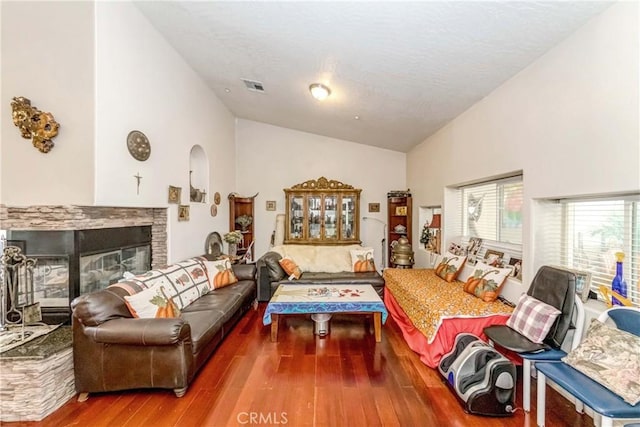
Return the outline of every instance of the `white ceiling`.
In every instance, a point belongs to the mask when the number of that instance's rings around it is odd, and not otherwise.
[[[608,6],[609,2],[575,1],[528,1],[330,2],[224,2],[145,1],[136,3],[139,9],[204,80],[222,101],[237,117],[403,152],[408,151],[528,65]],[[332,95],[322,103],[310,97],[308,86],[316,81],[331,86]],[[241,78],[263,82],[265,93],[247,90]]]

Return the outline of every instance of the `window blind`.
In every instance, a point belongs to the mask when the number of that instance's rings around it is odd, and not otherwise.
[[[478,237],[483,240],[482,247],[500,250],[505,253],[506,257],[512,256],[521,257],[522,229],[523,180],[521,175],[478,183],[457,188],[456,201],[457,217],[454,223],[457,233],[461,235],[463,243],[472,237]]]
[[[591,273],[591,289],[602,299],[598,289],[600,285],[610,288],[616,272],[616,252],[624,252],[623,275],[627,285],[627,296],[637,307],[640,303],[640,194],[612,198],[596,199],[572,199],[545,201],[539,204],[539,217],[536,223],[536,257],[545,264],[558,265]]]

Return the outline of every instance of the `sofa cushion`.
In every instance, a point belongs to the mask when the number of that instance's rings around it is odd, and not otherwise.
[[[151,270],[143,274],[119,283],[121,287],[130,282],[132,288],[138,287],[144,289],[152,287],[156,285],[164,286],[164,290],[167,296],[172,298],[178,309],[181,310],[188,305],[211,290],[206,272],[206,268],[203,262],[200,258],[194,258],[170,265],[164,269]]]
[[[222,259],[224,260],[210,261],[204,261],[205,264],[209,281],[209,285],[211,289],[218,289],[237,282],[238,280],[235,275],[231,263],[229,259]]]
[[[283,269],[290,280],[299,279],[302,273],[302,272],[296,262],[292,259],[288,257],[284,257],[278,262]]]
[[[178,317],[180,313],[171,297],[168,296],[164,284],[158,283],[144,290],[133,295],[124,297],[127,306],[134,317],[139,318],[173,318]]]
[[[541,344],[547,335],[551,328],[560,311],[554,307],[526,294],[522,294],[510,318],[507,320],[506,325],[518,332],[534,343]]]
[[[640,337],[619,329],[610,327],[596,319],[592,319],[585,337],[579,346],[562,359],[566,363],[618,395],[630,405],[637,405],[640,401],[640,380],[637,375],[640,370]]]
[[[290,257],[297,263],[302,272],[325,272],[332,273],[352,271],[351,255],[350,250],[364,249],[361,245],[341,245],[337,246],[307,245],[284,245],[274,246],[271,251],[276,252],[283,257]]]
[[[481,299],[486,302],[491,302],[496,300],[502,290],[503,286],[511,272],[509,268],[501,268],[493,267],[482,262],[478,262],[473,268],[473,274],[467,280],[464,287],[465,291]]]
[[[374,252],[373,248],[363,248],[365,249],[354,250],[350,250],[351,259],[353,272],[359,272],[376,271],[374,260]]]
[[[435,273],[441,278],[449,282],[453,282],[457,277],[460,273],[466,260],[466,256],[456,255],[448,252],[442,256],[438,264],[435,269]]]

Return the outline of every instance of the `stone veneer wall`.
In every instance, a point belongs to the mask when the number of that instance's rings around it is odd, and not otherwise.
[[[74,230],[108,228],[151,225],[152,229],[152,268],[161,268],[167,265],[167,213],[166,208],[137,208],[115,207],[81,206],[61,206],[57,205],[41,206],[15,207],[0,205],[0,230]]]

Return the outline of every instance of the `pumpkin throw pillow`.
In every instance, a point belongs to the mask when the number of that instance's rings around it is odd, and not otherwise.
[[[165,287],[159,283],[142,291],[130,296],[124,296],[125,303],[133,316],[137,318],[172,318],[177,317],[181,314],[172,298],[168,296]]]
[[[360,250],[350,250],[352,265],[352,272],[371,272],[376,271],[374,260],[374,252],[373,248],[367,248]]]
[[[474,267],[473,273],[467,280],[464,287],[465,291],[481,299],[486,302],[491,302],[496,300],[500,293],[511,271],[510,269],[493,267],[482,262],[478,262]]]
[[[534,343],[541,344],[546,337],[556,319],[560,313],[558,309],[526,294],[522,294],[518,301],[517,305],[509,319],[507,320],[506,325],[510,327],[524,336]]]
[[[279,262],[281,266],[285,272],[288,276],[289,280],[299,279],[302,274],[301,270],[297,264],[292,259],[288,257],[283,257]]]
[[[579,346],[562,359],[566,363],[618,395],[630,405],[637,405],[640,401],[640,378],[638,374],[640,370],[640,337],[619,329],[610,327],[596,319],[592,319],[585,337]]]
[[[232,270],[231,263],[227,258],[223,260],[213,261],[206,261],[207,272],[211,289],[218,289],[230,285],[239,281]]]
[[[450,283],[455,280],[459,274],[466,260],[466,256],[456,255],[448,252],[441,257],[440,263],[436,266],[435,271],[436,275]]]

